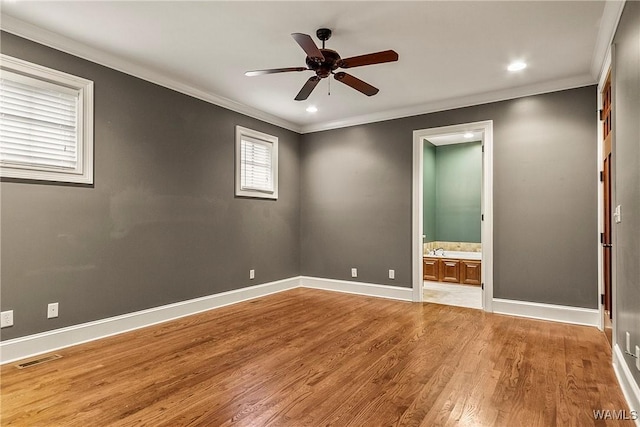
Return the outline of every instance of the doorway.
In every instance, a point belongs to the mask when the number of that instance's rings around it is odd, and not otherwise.
[[[477,285],[480,292],[480,305],[486,311],[492,311],[493,293],[493,217],[492,213],[493,151],[493,121],[484,121],[441,127],[413,131],[413,198],[412,263],[413,301],[424,302],[424,274],[434,274],[446,282],[464,282]],[[481,253],[479,261],[471,259],[455,261],[445,257],[440,261],[435,257],[423,257],[425,249],[429,250],[430,246],[424,245],[423,238],[425,234],[424,217],[424,199],[425,141],[442,139],[465,134],[473,134],[474,141],[481,140],[482,159],[480,217]],[[470,253],[463,258],[472,258]]]

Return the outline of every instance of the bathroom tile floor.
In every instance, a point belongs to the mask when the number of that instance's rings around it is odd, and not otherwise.
[[[424,302],[429,302],[447,305],[466,307],[471,308],[482,309],[482,292],[480,286],[475,286],[452,284],[424,281],[423,294],[423,298]]]

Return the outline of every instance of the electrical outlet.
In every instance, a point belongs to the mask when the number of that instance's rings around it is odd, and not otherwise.
[[[391,269],[389,271],[389,279],[395,279],[395,270]]]
[[[249,278],[251,279],[255,279],[255,270],[253,269],[252,268],[249,272]]]
[[[630,354],[631,354],[630,334],[630,332],[627,331],[626,334],[626,352]]]
[[[0,315],[0,327],[3,328],[13,326],[14,322],[13,317],[13,310],[9,310],[9,311],[2,312]]]
[[[636,366],[637,369],[640,370],[640,346],[636,345],[635,348]]]
[[[47,314],[47,318],[57,318],[58,316],[59,303],[51,303],[49,304],[48,305]]]
[[[357,268],[351,268],[351,277],[353,278],[357,278],[358,272],[357,273]]]

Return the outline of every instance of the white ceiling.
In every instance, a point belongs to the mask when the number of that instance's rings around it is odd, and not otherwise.
[[[186,2],[172,1],[152,2],[78,1],[74,2],[3,0],[0,26],[5,30],[297,131],[305,132],[450,108],[595,83],[616,22],[620,2],[588,1],[561,1],[355,2],[270,2],[214,1]],[[350,69],[349,73],[381,89],[377,96],[367,97],[336,81],[331,80],[331,96],[327,95],[328,78],[322,81],[306,102],[298,102],[293,99],[312,72],[289,73],[251,77],[244,76],[244,71],[257,69],[304,66],[305,55],[289,34],[299,32],[315,36],[315,29],[330,27],[334,32],[326,47],[337,50],[343,58],[393,48],[399,55],[399,62]],[[525,60],[529,66],[520,73],[509,73],[505,67],[515,59]],[[306,113],[305,108],[313,103],[320,110],[314,114]]]

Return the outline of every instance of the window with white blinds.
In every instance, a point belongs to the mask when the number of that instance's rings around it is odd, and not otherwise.
[[[272,144],[251,138],[245,137],[241,141],[241,189],[268,192],[273,192],[272,167]]]
[[[257,131],[237,126],[236,131],[236,195],[241,196],[277,199],[277,138]]]
[[[92,134],[92,82],[9,57],[3,56],[0,74],[0,167],[3,177],[84,183],[93,183],[92,166],[93,147]]]

